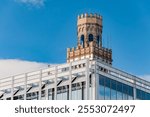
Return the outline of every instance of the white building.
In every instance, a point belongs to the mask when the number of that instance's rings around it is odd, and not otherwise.
[[[107,48],[102,47],[102,17],[98,15],[94,14],[83,14],[78,17],[78,25],[77,29],[78,39],[77,48],[67,49],[67,63],[42,69],[41,70],[23,74],[0,79],[0,100],[32,100],[36,99],[41,100],[43,99],[50,100],[96,100],[100,99],[105,100],[124,100],[143,99],[150,100],[150,82],[144,80],[132,75],[112,67],[112,50]]]

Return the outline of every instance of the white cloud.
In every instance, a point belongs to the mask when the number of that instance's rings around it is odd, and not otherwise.
[[[48,64],[45,63],[41,63],[32,61],[28,61],[16,59],[0,59],[0,78],[6,77],[19,74],[29,72],[38,70],[44,68],[48,67]],[[139,77],[148,81],[150,81],[150,75],[140,75]],[[57,64],[52,64],[55,65]]]
[[[19,3],[25,4],[30,6],[34,6],[38,7],[43,6],[46,0],[14,0],[17,2],[21,2]]]
[[[33,71],[38,70],[42,68],[45,68],[49,65],[45,63],[41,63],[35,62],[27,61],[16,59],[0,59],[0,78],[1,78],[14,75],[23,73]]]

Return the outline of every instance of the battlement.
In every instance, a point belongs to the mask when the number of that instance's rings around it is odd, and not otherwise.
[[[84,24],[96,24],[100,26],[102,26],[102,16],[101,16],[97,14],[90,14],[84,13],[86,14],[82,14],[78,16],[78,20],[77,24],[78,26],[82,26]]]
[[[78,15],[78,21],[80,19],[87,18],[91,18],[102,19],[102,16],[98,14],[94,14],[90,13],[91,14],[86,13],[84,14]]]
[[[67,48],[67,62],[71,62],[72,60],[75,61],[73,60],[78,60],[82,59],[87,58],[93,59],[98,58],[103,61],[104,61],[109,64],[112,64],[112,50],[107,48],[94,46],[93,45],[92,41],[89,46],[83,48],[82,46],[77,46],[76,48],[72,47],[74,48]]]
[[[74,52],[80,49],[86,49],[81,46],[78,47],[77,45],[77,47],[67,48],[67,52]],[[100,50],[107,53],[112,53],[112,49],[107,48],[103,47],[102,48],[96,47],[94,48],[99,48],[99,50]],[[86,48],[93,47],[91,43],[89,47]]]

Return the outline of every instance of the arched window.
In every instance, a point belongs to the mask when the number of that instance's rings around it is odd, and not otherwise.
[[[84,46],[84,35],[81,35],[80,42],[80,44],[83,48]]]
[[[93,41],[93,35],[91,34],[89,34],[89,42]]]
[[[80,27],[78,32],[82,31],[81,30],[81,29]]]
[[[97,38],[96,42],[99,48],[100,44],[100,39],[98,35]]]
[[[82,29],[82,33],[84,30],[84,26]]]

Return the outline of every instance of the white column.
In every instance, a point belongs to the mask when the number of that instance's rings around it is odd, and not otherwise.
[[[11,86],[11,100],[13,100],[14,94],[14,76],[12,77]]]
[[[25,74],[25,78],[24,89],[24,100],[26,100],[27,88],[27,74]]]
[[[54,85],[55,83],[54,92],[54,100],[57,100],[57,66],[55,66],[55,78],[54,81],[55,79],[54,83],[55,81]]]
[[[86,59],[86,68],[85,72],[86,84],[86,91],[85,89],[86,93],[84,94],[86,94],[86,98],[84,99],[89,100],[89,59]]]
[[[45,100],[48,100],[48,89],[46,87],[45,92]]]
[[[94,100],[98,100],[99,96],[99,75],[97,69],[97,62],[95,61],[94,65],[95,63],[94,67],[95,65],[94,70],[94,74],[93,81],[94,79],[93,86],[93,98]]]
[[[97,72],[96,75],[95,80],[96,78],[95,82],[96,80],[95,93],[95,100],[98,100],[99,98],[99,86],[100,88],[99,83],[99,74]]]
[[[72,62],[70,62],[69,67],[69,100],[72,100]]]
[[[41,100],[41,93],[42,81],[42,70],[40,70],[39,83],[39,91],[38,100]]]

